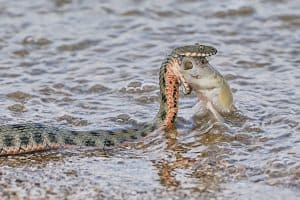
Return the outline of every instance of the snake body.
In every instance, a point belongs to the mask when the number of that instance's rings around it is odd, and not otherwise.
[[[68,146],[77,145],[75,146],[109,147],[119,144],[126,141],[132,141],[145,136],[149,133],[158,128],[169,129],[175,128],[175,121],[178,110],[179,88],[180,84],[182,84],[187,94],[189,93],[191,89],[186,83],[176,66],[181,63],[184,57],[207,57],[216,54],[216,49],[212,47],[203,45],[195,44],[196,45],[185,46],[176,48],[166,57],[161,66],[159,75],[160,97],[160,108],[154,123],[148,126],[129,129],[109,131],[105,130],[85,131],[75,131],[34,123],[7,125],[0,126],[0,156],[14,155],[62,148]]]

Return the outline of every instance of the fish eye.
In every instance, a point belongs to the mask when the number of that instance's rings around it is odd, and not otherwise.
[[[201,64],[207,64],[208,62],[208,60],[204,57],[200,59]]]
[[[193,68],[193,65],[191,61],[186,61],[184,64],[184,70],[188,70]]]

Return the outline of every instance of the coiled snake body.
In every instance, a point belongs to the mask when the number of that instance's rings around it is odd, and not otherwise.
[[[160,108],[154,123],[146,128],[136,129],[130,129],[115,131],[105,131],[101,130],[91,131],[74,131],[38,124],[31,123],[25,124],[6,125],[0,126],[0,156],[13,155],[25,153],[32,153],[40,151],[62,148],[69,145],[88,146],[107,147],[116,145],[126,141],[130,141],[145,136],[150,132],[158,128],[169,129],[175,128],[175,120],[178,110],[179,86],[182,85],[186,94],[190,93],[192,88],[188,85],[187,81],[182,74],[179,68],[184,58],[199,58],[204,59],[209,56],[216,54],[216,49],[212,47],[203,45],[196,44],[196,45],[185,46],[176,48],[170,53],[161,65],[159,76],[160,94]]]

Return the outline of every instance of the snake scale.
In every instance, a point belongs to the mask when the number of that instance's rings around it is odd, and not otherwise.
[[[15,155],[26,153],[33,153],[41,151],[57,149],[73,145],[80,146],[88,146],[105,148],[106,147],[110,147],[126,141],[132,141],[145,136],[152,131],[159,128],[167,129],[171,129],[175,128],[175,121],[178,110],[179,86],[182,85],[186,94],[190,93],[192,88],[190,87],[178,68],[184,58],[204,58],[216,54],[217,50],[213,47],[204,45],[195,44],[195,45],[184,46],[176,48],[169,54],[163,62],[160,68],[159,78],[160,94],[160,109],[153,124],[149,126],[144,127],[112,131],[108,130],[82,131],[75,131],[34,123],[4,125],[0,126],[0,156]]]

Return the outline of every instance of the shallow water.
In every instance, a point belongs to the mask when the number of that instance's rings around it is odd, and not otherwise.
[[[227,130],[218,126],[206,132],[209,115],[201,119],[192,118],[193,107],[197,100],[194,95],[187,96],[181,95],[176,140],[156,133],[145,139],[147,144],[138,149],[125,149],[108,152],[87,149],[62,151],[0,159],[0,191],[1,199],[153,199],[271,199],[300,199],[300,175],[300,67],[300,4],[297,0],[231,1],[224,3],[213,1],[180,0],[154,1],[88,1],[72,0],[8,1],[0,0],[0,123],[38,122],[76,130],[123,128],[136,122],[151,122],[158,109],[158,70],[163,59],[173,47],[199,42],[215,46],[219,53],[209,60],[227,79],[233,90],[238,113],[227,117]]]

